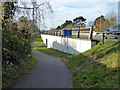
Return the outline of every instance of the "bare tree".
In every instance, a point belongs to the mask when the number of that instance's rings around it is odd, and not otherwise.
[[[22,16],[27,16],[30,21],[31,17],[33,20],[33,24],[35,24],[40,28],[38,29],[42,28],[40,27],[45,28],[45,15],[49,13],[52,14],[53,12],[52,8],[49,1],[37,2],[35,0],[31,0],[31,2],[27,3],[29,2],[21,2],[19,3],[23,6],[19,6],[18,4],[17,9],[17,13],[18,17],[20,13],[21,13],[24,15]],[[34,29],[34,25],[33,28],[31,29]],[[36,20],[36,24],[35,22]]]
[[[108,12],[108,14],[107,12],[105,16],[106,20],[104,27],[107,28],[113,25],[116,25],[118,21],[117,19],[118,15],[116,11],[112,10]]]
[[[113,10],[112,10],[108,12],[107,12],[105,16],[105,18],[110,19],[108,18],[115,17],[117,18],[117,12]]]
[[[117,24],[118,21],[117,20],[118,15],[116,11],[112,10],[108,12],[108,14],[107,12],[105,16],[107,20],[108,18],[109,21],[109,26],[111,26]]]

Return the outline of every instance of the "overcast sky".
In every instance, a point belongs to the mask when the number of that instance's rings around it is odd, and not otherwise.
[[[120,0],[48,0],[51,3],[54,13],[53,13],[52,17],[48,17],[47,15],[46,19],[46,23],[47,29],[50,29],[52,27],[56,28],[59,24],[59,26],[65,22],[67,20],[72,20],[76,17],[82,16],[87,19],[86,22],[88,23],[89,21],[93,21],[98,17],[102,15],[106,16],[105,15],[106,13],[112,10],[116,11],[117,13],[118,11],[118,1],[120,1]],[[24,1],[26,0],[22,0]],[[40,0],[42,1],[44,0],[42,0]],[[46,2],[47,0],[45,0]]]

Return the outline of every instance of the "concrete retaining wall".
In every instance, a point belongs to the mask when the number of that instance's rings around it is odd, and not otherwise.
[[[64,37],[56,36],[49,35],[41,34],[41,38],[42,38],[44,43],[45,43],[48,48],[51,48],[56,49],[60,51],[66,52],[72,54],[78,54],[86,51],[87,50],[91,49],[92,46],[96,45],[96,43],[97,42],[86,39],[76,39]]]

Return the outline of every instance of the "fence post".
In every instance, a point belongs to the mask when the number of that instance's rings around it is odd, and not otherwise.
[[[90,30],[90,33],[88,39],[93,39],[93,25]]]
[[[78,34],[77,38],[81,37],[80,36],[80,26],[77,27],[79,27],[78,32]]]
[[[56,37],[58,34],[58,30],[56,30]]]
[[[102,44],[104,44],[104,34],[106,33],[103,33]]]

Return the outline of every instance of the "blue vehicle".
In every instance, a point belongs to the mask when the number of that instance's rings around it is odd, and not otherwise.
[[[120,36],[120,24],[111,26],[105,31],[102,33],[105,33],[105,39],[107,39],[107,38],[112,36],[116,38],[117,40]]]

